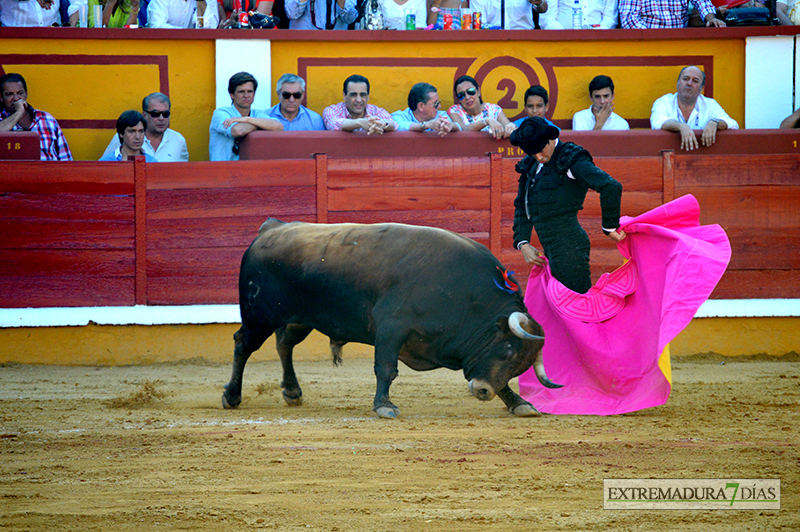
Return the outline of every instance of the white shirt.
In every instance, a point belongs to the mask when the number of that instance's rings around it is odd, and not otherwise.
[[[151,0],[147,7],[148,27],[153,28],[196,28],[197,12],[196,0]],[[205,18],[204,27],[216,29],[219,24],[218,10],[215,2],[207,2],[207,6],[204,14]]]
[[[592,111],[592,107],[578,112],[573,116],[572,129],[578,131],[593,130],[596,124],[596,118]],[[609,117],[603,125],[602,130],[606,131],[611,130],[629,130],[630,127],[627,121],[613,111]]]
[[[589,28],[606,29],[616,28],[618,24],[618,0],[579,0],[578,3],[581,7],[582,25]],[[540,24],[543,29],[573,29],[573,14],[574,0],[548,0],[548,11],[540,15]]]
[[[534,6],[527,0],[505,0],[505,27],[502,29],[535,29],[533,22],[533,12]],[[473,13],[480,12],[482,19],[482,25],[487,25],[491,27],[501,27],[501,0],[470,0],[470,8]]]
[[[703,129],[712,118],[723,120],[726,122],[728,129],[739,129],[738,123],[728,115],[714,99],[699,95],[695,106],[687,121],[678,107],[678,93],[663,95],[655,101],[652,107],[650,120],[652,129],[660,129],[667,120],[674,119],[687,124],[693,129]]]
[[[289,0],[285,0],[285,12],[290,21],[289,29],[326,29],[328,10],[327,6],[329,2],[334,11],[331,16],[335,22],[333,29],[347,29],[348,25],[355,22],[358,16],[358,11],[356,5],[356,0],[346,0],[344,9],[340,8],[336,0]],[[312,1],[314,2],[314,23],[313,25],[310,10]]]
[[[25,2],[20,2],[17,0],[0,0],[0,20],[3,26],[16,27],[46,27],[51,26],[55,23],[61,23],[59,10],[60,6],[60,0],[55,0],[50,9],[43,9],[36,0],[29,0]]]
[[[151,143],[149,139],[146,135],[142,147],[142,153],[153,156],[158,162],[189,162],[189,157],[187,144],[183,135],[174,130],[168,128],[164,133],[157,150],[154,151]],[[115,133],[103,155],[104,157],[120,147],[119,135]]]
[[[381,11],[384,19],[384,23],[387,29],[406,30],[405,19],[407,14],[411,14],[415,15],[415,27],[421,29],[427,27],[427,11],[426,0],[409,0],[404,5],[399,5],[393,0],[380,0]]]

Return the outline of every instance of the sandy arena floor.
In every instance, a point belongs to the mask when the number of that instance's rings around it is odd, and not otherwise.
[[[221,388],[228,381],[230,366],[202,363],[117,367],[0,366],[0,528],[17,531],[171,531],[308,530],[331,531],[529,531],[536,530],[691,531],[800,530],[800,383],[797,358],[742,360],[699,356],[673,361],[674,388],[669,402],[662,407],[615,417],[551,416],[517,419],[506,413],[499,399],[484,404],[468,396],[462,374],[445,370],[419,373],[402,366],[391,396],[402,412],[400,420],[379,420],[370,412],[375,383],[370,358],[348,359],[346,347],[344,367],[334,368],[328,360],[296,362],[306,404],[295,409],[285,406],[281,397],[279,362],[259,362],[257,353],[246,370],[243,405],[229,412],[220,407]],[[741,511],[603,511],[603,478],[727,478],[781,478],[782,509]]]

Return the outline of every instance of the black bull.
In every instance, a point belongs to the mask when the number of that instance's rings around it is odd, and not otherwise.
[[[223,407],[230,408],[240,405],[243,371],[249,357],[274,332],[283,369],[282,394],[289,405],[301,404],[302,393],[292,363],[292,351],[314,328],[330,338],[335,364],[340,360],[341,346],[350,341],[374,345],[374,371],[378,380],[373,409],[379,417],[396,417],[400,410],[390,401],[389,388],[398,373],[398,360],[419,371],[444,367],[454,370],[462,369],[473,396],[486,401],[498,395],[514,415],[535,415],[536,409],[508,387],[508,382],[533,366],[543,385],[558,388],[544,374],[541,351],[544,342],[542,329],[527,313],[520,293],[503,277],[504,267],[484,245],[442,229],[388,223],[379,225],[286,223],[271,218],[262,226],[257,237],[243,256],[239,281],[239,291],[242,326],[236,333],[232,376],[223,393]]]

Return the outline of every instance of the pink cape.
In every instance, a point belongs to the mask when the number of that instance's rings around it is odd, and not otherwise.
[[[699,226],[699,206],[694,196],[686,195],[634,218],[622,217],[620,226],[628,235],[617,247],[628,261],[616,271],[602,276],[586,295],[574,293],[552,277],[549,266],[533,268],[528,282],[524,301],[532,317],[543,326],[546,338],[543,353],[545,370],[552,381],[565,386],[559,389],[549,389],[542,386],[531,369],[519,377],[520,394],[540,411],[553,414],[582,414],[605,415],[618,414],[665,404],[671,389],[668,343],[689,324],[699,307],[709,296],[725,271],[731,255],[730,243],[723,229],[717,225]]]

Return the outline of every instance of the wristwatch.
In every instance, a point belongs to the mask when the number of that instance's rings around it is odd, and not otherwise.
[[[720,119],[718,118],[712,118],[708,121],[717,123],[717,125],[719,125]]]

